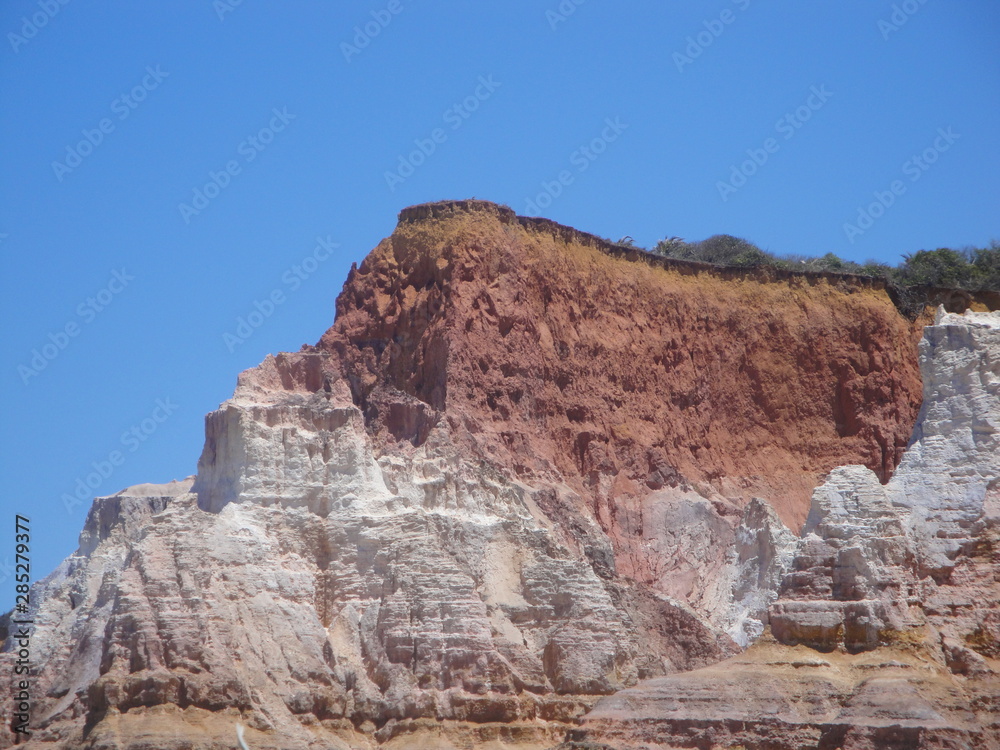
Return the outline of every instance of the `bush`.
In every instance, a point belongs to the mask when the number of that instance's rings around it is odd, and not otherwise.
[[[688,243],[676,238],[659,242],[652,252],[659,255],[678,259],[705,262],[720,265],[748,267],[762,264],[775,260],[775,258],[747,240],[729,235],[713,235],[702,242]]]
[[[974,250],[972,263],[981,289],[1000,290],[1000,242],[993,240],[988,248],[979,248]]]
[[[738,267],[752,267],[766,264],[774,260],[772,256],[756,247],[751,247],[743,250],[733,257],[729,264]]]
[[[757,265],[770,257],[760,248],[744,239],[723,234],[713,236],[697,244],[697,253],[703,261],[723,265]]]
[[[846,271],[848,267],[848,264],[838,256],[831,252],[830,252],[820,258],[819,260],[823,270],[834,271]],[[857,264],[849,264],[853,266]]]
[[[905,285],[923,285],[947,287],[961,287],[968,286],[972,276],[970,264],[963,253],[946,248],[940,248],[933,251],[922,250],[910,255],[903,255],[904,263],[897,269],[896,280]]]
[[[887,279],[893,279],[893,275],[895,270],[892,266],[869,258],[863,265],[861,265],[857,268],[856,273],[867,276],[876,277],[881,277]]]
[[[672,238],[659,241],[656,246],[652,249],[652,253],[660,256],[685,260],[693,260],[692,248],[699,243],[687,243],[683,240],[673,236]]]
[[[1000,291],[1000,242],[993,240],[988,247],[981,248],[921,250],[912,254],[903,256],[903,262],[895,267],[871,259],[862,264],[843,259],[830,251],[819,258],[793,254],[779,257],[767,252],[745,239],[720,233],[700,242],[686,242],[676,236],[660,241],[652,251],[654,254],[675,259],[705,262],[724,266],[747,267],[766,265],[792,270],[823,271],[879,277],[903,286],[921,285],[964,289],[975,291],[987,289]]]

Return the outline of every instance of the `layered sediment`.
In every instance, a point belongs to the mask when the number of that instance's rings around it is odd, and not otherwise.
[[[942,309],[925,332],[920,346],[925,398],[913,439],[896,473],[884,487],[865,466],[836,468],[813,494],[811,513],[769,615],[771,632],[740,656],[690,673],[652,680],[601,700],[572,736],[621,748],[736,746],[782,750],[835,747],[845,750],[1000,747],[1000,382],[1000,313],[948,314]]]
[[[94,502],[76,553],[32,591],[39,670],[33,748],[230,748],[239,722],[252,748],[555,746],[565,740],[655,747],[718,740],[760,748],[768,731],[794,737],[837,737],[844,707],[905,700],[911,687],[899,670],[924,668],[908,645],[926,636],[935,692],[927,701],[957,737],[988,739],[996,613],[988,606],[997,569],[989,511],[996,503],[994,325],[944,313],[917,348],[922,323],[901,313],[897,294],[874,279],[760,269],[748,272],[668,261],[478,200],[406,208],[394,233],[351,272],[337,303],[337,319],[316,345],[272,357],[240,376],[234,396],[206,418],[206,438],[196,477],[165,485],[142,485]],[[762,696],[729,706],[758,673],[782,685],[787,704],[758,707],[774,686],[757,683]],[[873,694],[868,674],[900,687]],[[977,681],[974,689],[948,687],[958,674]],[[801,671],[805,652],[828,663]],[[1,668],[13,657],[5,633]]]
[[[521,219],[493,204],[463,202],[414,207],[401,213],[399,227],[352,272],[338,301],[336,322],[318,348],[338,353],[356,400],[365,410],[378,443],[416,439],[443,415],[462,428],[463,448],[530,478],[561,477],[582,493],[625,498],[684,479],[746,502],[755,494],[766,498],[789,526],[801,526],[820,476],[839,464],[862,463],[886,480],[902,456],[919,409],[921,390],[912,325],[896,308],[881,280],[761,269],[745,272],[655,258],[549,222]],[[392,404],[397,392],[413,398],[414,424],[401,424],[406,408]],[[598,510],[610,520],[610,507]]]

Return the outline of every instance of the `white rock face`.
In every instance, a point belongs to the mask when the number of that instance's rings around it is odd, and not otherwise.
[[[360,411],[322,353],[274,356],[241,376],[235,395],[206,420],[206,442],[196,481],[135,487],[94,503],[76,553],[37,588],[34,642],[39,666],[36,739],[53,747],[112,747],[124,722],[136,722],[158,742],[180,725],[196,747],[223,747],[238,720],[248,725],[248,744],[255,748],[346,747],[358,731],[390,733],[402,722],[424,719],[505,723],[572,720],[601,696],[648,676],[713,662],[736,650],[733,642],[684,604],[602,577],[568,531],[555,525],[540,507],[563,490],[524,486],[457,454],[442,421],[420,446],[375,457]],[[0,654],[0,668],[8,668],[9,654]]]
[[[798,542],[797,537],[783,524],[774,511],[765,501],[755,498],[747,507],[735,534],[735,543],[729,554],[729,568],[724,578],[729,584],[729,595],[721,620],[726,631],[741,647],[746,647],[759,637],[768,621],[768,609],[777,597],[781,581],[791,566]]]
[[[234,396],[206,418],[206,443],[199,464],[198,480],[195,489],[202,509],[217,513],[230,502],[251,502],[263,505],[277,504],[289,508],[305,508],[322,517],[357,502],[353,512],[385,513],[393,502],[365,435],[364,422],[345,383],[323,369],[327,356],[319,354],[281,354],[240,375]]]
[[[909,522],[917,544],[922,569],[937,577],[947,574],[958,551],[974,541],[975,525],[982,515],[987,492],[1000,476],[1000,312],[952,314],[939,309],[933,326],[926,326],[920,348],[925,397],[912,442],[886,490],[891,502],[910,511]]]

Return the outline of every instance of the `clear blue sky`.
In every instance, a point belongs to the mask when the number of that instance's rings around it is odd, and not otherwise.
[[[893,262],[914,249],[986,243],[999,235],[1000,7],[994,0],[906,0],[896,12],[889,0],[720,0],[670,3],[542,0],[495,3],[406,0],[344,3],[182,0],[160,3],[81,0],[7,0],[0,9],[0,251],[3,261],[3,480],[0,564],[12,558],[14,512],[32,517],[34,573],[45,574],[74,549],[90,501],[67,511],[61,499],[117,449],[124,459],[92,494],[110,494],[133,483],[166,481],[193,473],[202,445],[204,415],[231,394],[237,373],[272,353],[315,342],[333,321],[334,301],[349,267],[392,230],[398,209],[421,201],[474,196],[508,204],[523,214],[540,201],[549,218],[612,238],[630,235],[645,246],[672,234],[692,240],[723,232],[743,236],[776,253],[842,254]],[[894,183],[903,188],[867,229],[849,238],[843,225]],[[276,289],[284,300],[242,344],[225,336]],[[338,246],[301,265],[317,248],[318,238]],[[11,579],[0,590],[9,607]]]

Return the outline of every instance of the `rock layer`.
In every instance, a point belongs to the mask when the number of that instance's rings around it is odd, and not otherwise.
[[[920,346],[925,398],[914,437],[895,475],[884,487],[865,466],[836,468],[813,495],[809,517],[769,615],[772,637],[750,648],[744,655],[694,672],[650,681],[600,701],[574,736],[620,748],[735,746],[775,750],[836,747],[848,750],[883,748],[1000,748],[1000,472],[1000,313],[947,314],[941,309]]]
[[[206,419],[206,439],[196,478],[165,485],[143,485],[95,501],[75,553],[33,591],[37,665],[34,748],[229,748],[242,721],[252,748],[555,746],[602,695],[642,695],[639,680],[710,667],[759,637],[771,616],[776,629],[836,631],[833,649],[844,645],[842,624],[854,616],[863,635],[913,623],[913,596],[925,597],[919,626],[940,630],[947,669],[980,676],[997,620],[973,612],[954,633],[935,623],[957,607],[944,578],[978,581],[995,569],[985,523],[974,511],[996,503],[996,485],[962,476],[959,454],[949,465],[956,491],[943,500],[935,493],[911,512],[889,498],[883,485],[902,455],[921,399],[913,329],[880,281],[831,275],[732,270],[666,261],[488,203],[468,201],[414,207],[347,280],[333,325],[316,346],[272,357],[240,376],[234,396]],[[805,520],[813,487],[839,463],[857,467],[837,470],[814,498],[805,543],[790,532]],[[976,414],[968,418],[968,438],[993,450]],[[963,420],[971,389],[948,403],[952,422]],[[846,526],[835,518],[849,500],[865,510]],[[969,388],[986,373],[957,355],[948,367],[969,367]],[[7,637],[0,666],[9,672],[12,642]],[[913,593],[914,574],[938,585]],[[830,704],[853,692],[842,686],[828,691]],[[994,470],[986,456],[975,464],[981,477]],[[929,447],[939,419],[924,420]],[[913,477],[935,468],[916,462]]]
[[[628,537],[640,522],[639,499],[655,487],[703,481],[732,498],[766,497],[786,523],[798,529],[808,512],[810,494],[823,474],[838,465],[860,462],[886,480],[903,454],[919,408],[921,388],[911,328],[880,281],[856,277],[783,273],[768,268],[743,273],[700,264],[669,263],[639,251],[625,252],[595,237],[547,222],[520,218],[501,206],[471,201],[413,207],[401,213],[399,226],[350,275],[338,300],[336,323],[320,342],[320,349],[336,352],[379,445],[419,440],[445,414],[467,452],[502,465],[527,478],[564,478],[579,494],[591,496],[603,524]]]
[[[995,674],[984,680],[957,680],[930,649],[890,647],[854,656],[841,653],[819,654],[803,646],[789,647],[760,641],[739,657],[689,673],[658,678],[601,700],[585,718],[582,728],[570,731],[571,741],[559,748],[610,748],[616,750],[743,748],[750,750],[892,750],[997,748],[997,699],[1000,683]]]

